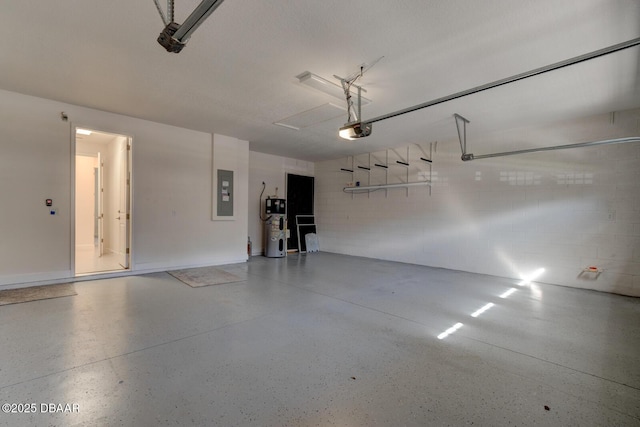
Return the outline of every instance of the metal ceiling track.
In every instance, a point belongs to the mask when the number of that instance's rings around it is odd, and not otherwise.
[[[610,54],[626,49],[640,45],[640,37],[634,39],[578,56],[542,67],[489,83],[439,98],[394,112],[383,115],[364,121],[369,124],[437,105],[446,102],[494,88],[563,68]]]
[[[466,138],[466,124],[471,122],[458,114],[454,114],[462,153],[461,157],[463,161],[469,161],[473,160],[522,154],[546,151],[552,151],[564,149],[588,147],[602,145],[629,143],[636,142],[640,142],[640,137],[630,137],[593,141],[571,144],[546,147],[535,148],[518,150],[476,155],[466,152],[467,147]]]

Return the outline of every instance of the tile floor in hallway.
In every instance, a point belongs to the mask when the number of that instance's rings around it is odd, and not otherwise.
[[[1,426],[177,426],[464,426],[625,426],[640,425],[640,299],[542,284],[518,285],[516,280],[326,253],[316,253],[277,259],[254,257],[247,263],[228,267],[229,272],[247,270],[248,281],[192,289],[165,272],[76,283],[77,296],[0,307],[0,403],[37,404],[36,414],[0,413]],[[52,413],[50,404],[70,405],[71,413]]]
[[[95,247],[76,247],[75,257],[75,264],[76,274],[80,275],[101,272],[120,271],[125,269],[119,262],[120,258],[117,253],[106,252],[102,255],[99,254],[98,248],[94,246]]]

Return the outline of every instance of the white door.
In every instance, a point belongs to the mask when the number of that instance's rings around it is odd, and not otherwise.
[[[123,268],[128,269],[130,260],[129,229],[130,227],[130,209],[129,205],[130,193],[130,182],[129,159],[130,139],[119,148],[118,158],[120,167],[119,174],[119,191],[118,230],[118,249],[119,263]]]

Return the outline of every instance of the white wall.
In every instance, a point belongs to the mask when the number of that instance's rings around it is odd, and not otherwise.
[[[0,271],[2,283],[53,277],[68,277],[70,267],[70,189],[71,181],[70,130],[69,124],[60,121],[61,106],[57,103],[0,91],[0,148],[0,192],[5,200],[0,215],[0,233],[2,240],[0,247]],[[58,214],[52,217],[44,203],[47,198],[53,199],[53,207],[58,209]]]
[[[640,296],[640,143],[565,150],[464,162],[460,160],[458,139],[439,143],[433,158],[433,188],[430,196],[428,187],[412,188],[406,197],[406,189],[396,189],[352,196],[341,191],[345,184],[353,179],[350,174],[338,171],[345,166],[346,159],[316,163],[316,212],[321,250],[517,278],[541,268],[546,269],[538,281],[556,284]],[[523,130],[496,136],[504,142],[514,138],[544,137],[546,144],[534,139],[539,146],[640,134],[640,114],[636,111],[617,115],[614,121],[607,115],[560,125],[542,130]],[[487,152],[483,141],[476,141],[471,138],[467,143],[475,147],[474,154]],[[599,276],[581,273],[589,265],[605,270]],[[418,180],[418,169],[412,169],[410,181]],[[412,168],[420,163],[415,157],[411,160]]]
[[[97,157],[87,156],[76,156],[76,200],[77,200],[75,212],[76,220],[75,230],[76,236],[76,245],[86,248],[94,248],[94,226],[96,214],[95,211],[95,169],[97,166]]]
[[[233,249],[234,257],[225,261],[232,262],[239,260],[247,261],[248,211],[249,156],[249,143],[232,137],[215,134],[213,138],[213,168],[215,172],[219,169],[230,170],[234,171],[234,211],[233,220],[214,220],[217,232],[214,238],[222,240],[216,244]],[[217,212],[213,210],[213,205],[209,197],[208,202],[209,209],[208,214],[209,219],[216,216]],[[214,190],[212,178],[209,182],[212,194]],[[212,177],[217,179],[217,174]],[[210,237],[204,236],[205,240]]]
[[[638,144],[606,146],[461,162],[457,139],[439,143],[433,160],[434,186],[430,196],[427,188],[397,190],[352,196],[342,192],[343,185],[353,179],[340,171],[344,158],[315,164],[248,151],[248,142],[165,125],[0,90],[0,191],[5,201],[0,215],[0,286],[70,278],[72,272],[72,129],[73,125],[133,136],[133,271],[138,272],[243,261],[246,257],[246,237],[251,235],[255,254],[262,251],[262,226],[258,218],[258,198],[263,181],[268,185],[264,195],[285,195],[285,172],[316,176],[316,211],[321,250],[512,277],[543,267],[546,271],[539,281],[640,296],[640,148]],[[604,116],[553,127],[542,132],[519,131],[518,136],[544,135],[550,145],[639,133],[637,112],[612,119]],[[232,221],[212,221],[212,163],[236,170],[236,218]],[[598,277],[580,275],[582,269],[593,264],[605,271]],[[51,197],[59,214],[52,216],[44,201]],[[59,119],[62,110],[70,117],[68,123]],[[507,140],[515,135],[506,132],[497,138]],[[473,141],[474,147],[483,147],[482,141]],[[417,179],[418,170],[413,170],[411,180]]]
[[[249,176],[249,233],[252,243],[252,254],[257,255],[264,253],[264,226],[258,214],[264,211],[264,201],[267,196],[286,198],[286,174],[291,173],[299,175],[314,176],[314,164],[310,162],[289,158],[250,151],[249,156],[250,169]],[[263,181],[266,187],[262,198],[262,205],[259,204]]]
[[[0,286],[72,277],[72,140],[72,126],[79,126],[133,137],[133,205],[132,270],[140,272],[200,265],[213,265],[246,260],[248,165],[248,142],[233,139],[235,144],[218,154],[218,161],[228,161],[237,165],[236,189],[238,214],[235,221],[212,221],[211,209],[213,138],[208,134],[0,90],[0,193],[8,203],[3,204],[0,223]],[[45,205],[45,198],[52,198],[59,214],[51,216]],[[62,110],[69,116],[69,122],[61,121]]]

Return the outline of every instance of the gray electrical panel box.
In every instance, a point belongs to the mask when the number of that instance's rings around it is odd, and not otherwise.
[[[217,174],[217,215],[221,217],[231,217],[234,215],[233,204],[233,193],[234,189],[233,182],[233,171],[218,169]]]

